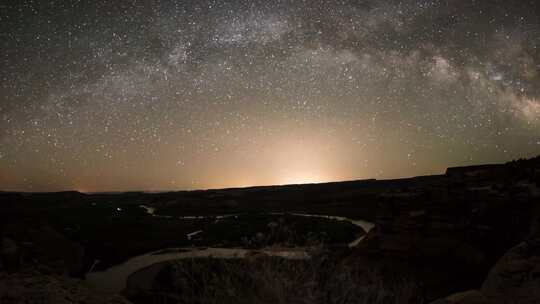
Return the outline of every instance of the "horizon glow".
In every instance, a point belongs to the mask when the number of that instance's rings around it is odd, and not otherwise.
[[[82,189],[86,192],[136,190],[157,191],[339,181],[374,178],[381,179],[441,173],[450,166],[500,162],[539,155],[540,151],[540,4],[536,1],[352,1],[276,1],[88,1],[20,1],[2,5],[0,20],[3,26],[0,80],[0,190],[47,191]]]

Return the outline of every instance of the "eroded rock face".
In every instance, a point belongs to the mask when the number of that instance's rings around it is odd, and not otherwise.
[[[431,303],[433,304],[482,304],[486,303],[499,304],[511,304],[515,303],[526,304],[540,303],[540,239],[536,239],[523,242],[509,250],[496,264],[489,273],[480,290],[472,290],[452,295]]]
[[[481,289],[485,296],[495,303],[518,303],[527,304],[540,303],[540,238],[533,240],[524,242],[514,247],[503,256],[492,269],[483,284]]]

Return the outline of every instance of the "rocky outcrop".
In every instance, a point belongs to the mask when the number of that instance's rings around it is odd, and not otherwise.
[[[495,174],[497,175],[506,173],[508,171],[508,167],[503,164],[488,164],[486,165],[481,165],[461,167],[455,167],[447,168],[445,175],[449,177],[456,178],[464,178],[464,177],[468,178],[475,177],[473,178],[488,177],[492,176]]]
[[[482,286],[481,291],[492,301],[499,303],[521,303],[525,304],[540,303],[540,239],[523,242],[506,253],[492,269]]]
[[[486,303],[501,304],[510,304],[514,303],[527,304],[531,304],[540,303],[540,239],[536,239],[521,243],[510,250],[503,256],[491,270],[486,279],[479,290],[472,290],[465,292],[452,295],[434,302],[431,304],[482,304]]]
[[[357,255],[367,254],[408,261],[425,286],[427,302],[460,290],[480,288],[492,268],[511,247],[534,235],[540,235],[540,208],[536,202],[540,201],[538,187],[534,181],[534,175],[529,169],[529,163],[523,168],[514,169],[520,163],[512,165],[483,166],[453,169],[446,176],[425,178],[398,188],[392,188],[376,197],[378,207],[374,209],[376,227],[365,241],[365,248],[358,249]],[[476,292],[465,293],[450,299],[445,299],[446,303],[475,303],[482,300],[477,296],[479,292],[484,297],[497,295],[492,291],[488,293],[483,289]],[[483,172],[469,176],[460,172]],[[507,286],[513,282],[502,282],[500,286]],[[486,286],[495,284],[490,279]]]

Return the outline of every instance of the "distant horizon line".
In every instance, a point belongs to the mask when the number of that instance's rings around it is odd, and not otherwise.
[[[132,193],[141,193],[152,194],[178,192],[211,191],[239,189],[261,188],[294,186],[311,185],[319,185],[337,183],[372,181],[387,181],[396,180],[417,178],[433,176],[443,176],[447,174],[448,169],[456,168],[479,167],[485,166],[504,165],[511,162],[519,160],[528,160],[538,158],[540,158],[540,155],[527,158],[520,158],[498,163],[485,163],[447,167],[442,173],[436,174],[431,174],[408,176],[385,178],[378,179],[374,178],[353,179],[315,182],[300,183],[280,184],[249,185],[245,186],[235,186],[219,188],[215,188],[211,187],[207,188],[181,189],[146,190],[121,190],[99,191],[85,191],[78,189],[71,189],[48,191],[15,190],[0,190],[0,193],[21,193],[36,194],[59,193],[75,192],[83,194],[109,194]]]
[[[405,177],[382,179],[369,178],[365,179],[339,180],[334,181],[314,182],[302,183],[280,184],[251,185],[245,186],[235,186],[220,188],[211,188],[178,189],[158,190],[122,190],[100,191],[83,191],[76,189],[71,189],[51,191],[35,191],[21,190],[23,191],[15,190],[0,190],[0,192],[9,193],[58,193],[75,192],[85,194],[104,194],[127,193],[145,193],[149,194],[158,193],[181,192],[204,191],[239,189],[261,188],[272,187],[300,186],[303,185],[315,185],[336,183],[357,182],[366,181],[406,179],[411,178],[418,177],[420,176],[411,176],[409,177]],[[436,174],[432,175],[421,175],[424,176],[430,176],[445,175],[443,174]]]

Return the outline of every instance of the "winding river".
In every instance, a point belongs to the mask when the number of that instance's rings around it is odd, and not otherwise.
[[[121,264],[109,268],[103,271],[99,271],[91,272],[86,275],[86,279],[89,284],[102,291],[115,292],[121,292],[126,286],[126,281],[131,274],[139,270],[161,262],[190,258],[204,258],[239,259],[254,255],[262,255],[280,257],[288,259],[309,259],[307,248],[302,247],[288,248],[284,249],[275,247],[259,249],[259,250],[240,248],[217,248],[211,247],[197,248],[191,247],[189,248],[168,248],[136,256]],[[322,218],[349,222],[363,229],[365,234],[359,238],[354,240],[347,245],[350,247],[355,247],[362,241],[374,226],[374,224],[363,220],[355,220],[337,216],[322,215],[295,213],[288,213],[297,216]],[[181,217],[178,219],[209,218],[214,218],[218,219],[236,216],[238,215],[224,215],[222,216],[211,216]],[[140,206],[153,216],[157,216],[154,213],[155,209],[150,207]],[[186,235],[190,239],[203,230],[199,230]],[[270,213],[277,215],[282,215],[286,213]]]

